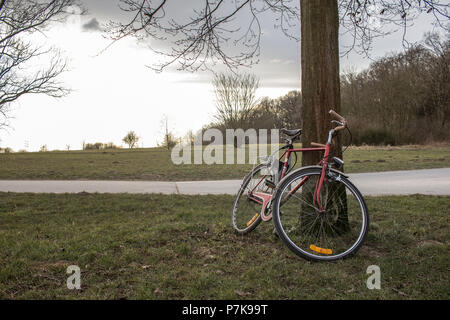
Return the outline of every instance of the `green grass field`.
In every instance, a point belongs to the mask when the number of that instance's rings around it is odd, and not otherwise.
[[[208,165],[176,165],[172,163],[169,151],[159,148],[130,150],[122,149],[103,151],[83,151],[0,154],[0,179],[49,179],[53,180],[76,179],[103,180],[147,180],[170,181],[205,180],[240,179],[250,171],[253,164],[239,165],[222,165],[218,164]],[[371,147],[351,148],[344,153],[345,171],[350,173],[431,168],[450,167],[450,146],[406,146],[404,147]]]
[[[299,258],[290,252],[280,240],[273,236],[271,223],[262,224],[252,233],[246,236],[238,236],[232,231],[229,220],[233,196],[192,196],[80,194],[26,194],[0,193],[0,299],[449,299],[450,239],[449,221],[450,197],[417,196],[399,197],[368,197],[367,202],[371,217],[371,227],[365,244],[354,258],[332,263],[311,263]],[[81,270],[81,290],[68,290],[66,286],[66,267],[77,264]],[[378,265],[381,270],[381,290],[370,290],[366,288],[367,268],[371,265]]]

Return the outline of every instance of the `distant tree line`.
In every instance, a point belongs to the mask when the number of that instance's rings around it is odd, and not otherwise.
[[[253,111],[249,117],[249,127],[257,129],[264,129],[281,128],[294,129],[301,128],[301,99],[302,99],[300,91],[289,91],[286,95],[273,99],[266,97],[262,98],[258,105],[253,110]]]
[[[450,39],[444,40],[436,33],[428,33],[420,44],[414,45],[404,52],[395,54],[390,54],[373,62],[368,69],[360,72],[350,72],[341,76],[341,103],[342,113],[346,116],[351,127],[355,144],[419,144],[434,141],[449,141],[450,135]]]
[[[413,46],[401,53],[392,53],[376,60],[365,70],[358,72],[347,72],[341,75],[341,110],[348,120],[353,139],[352,144],[386,145],[411,144],[420,144],[436,141],[450,141],[450,37],[444,40],[438,33],[427,33],[422,42]],[[292,129],[301,128],[302,97],[300,91],[292,91],[281,97],[274,99],[266,97],[257,101],[254,94],[258,87],[257,78],[246,75],[232,74],[227,76],[216,77],[213,83],[217,99],[215,121],[205,126],[203,130],[210,128],[216,128],[224,132],[225,129],[250,128],[261,129],[284,128]],[[245,100],[240,97],[253,97],[249,100]],[[235,83],[244,84],[236,87]]]
[[[97,143],[89,143],[83,142],[83,150],[98,150],[113,149],[117,149],[122,147],[118,146],[111,142],[107,143],[95,142]],[[125,143],[130,147],[128,148],[133,148],[137,147],[137,144],[140,138],[137,135],[134,131],[129,131],[122,140]]]
[[[98,150],[111,149],[115,149],[120,148],[120,147],[111,142],[107,143],[95,142],[97,143],[83,143],[83,150]]]

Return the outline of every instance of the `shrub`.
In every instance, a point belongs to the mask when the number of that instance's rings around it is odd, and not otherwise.
[[[1,147],[0,149],[0,153],[12,153],[14,152],[12,148],[7,147],[3,149]]]
[[[164,136],[164,140],[160,144],[156,144],[159,146],[157,147],[163,147],[168,149],[169,150],[176,146],[179,141],[180,140],[171,133],[170,132]]]
[[[85,143],[84,146],[84,150],[95,150],[112,149],[118,149],[119,147],[115,145],[111,142],[107,143],[95,142],[97,143]]]
[[[110,142],[109,143],[105,143],[103,146],[104,149],[118,149],[119,147],[115,145],[113,144],[115,143]]]
[[[137,147],[137,144],[140,138],[137,135],[134,131],[129,131],[125,137],[121,140],[125,143],[131,148]]]
[[[382,129],[366,129],[366,130],[362,132],[360,136],[355,140],[356,144],[379,145],[393,145],[395,144],[395,140],[393,136],[389,131]]]
[[[84,146],[84,150],[96,150],[100,149],[100,148],[102,144],[100,143],[85,143]]]

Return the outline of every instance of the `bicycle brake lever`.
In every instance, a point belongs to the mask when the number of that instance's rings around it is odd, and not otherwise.
[[[335,123],[339,125],[340,126],[344,126],[344,123],[336,120],[331,120],[332,123]]]

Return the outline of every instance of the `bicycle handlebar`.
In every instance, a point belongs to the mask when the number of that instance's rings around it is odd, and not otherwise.
[[[334,111],[335,110],[330,109],[329,112],[329,114],[339,121],[343,125],[337,126],[339,127],[334,128],[334,131],[338,131],[346,128],[347,127],[347,123],[346,119]]]
[[[330,114],[335,117],[335,118],[341,122],[346,122],[345,118],[340,115],[333,110],[331,108],[329,111],[329,115]]]

